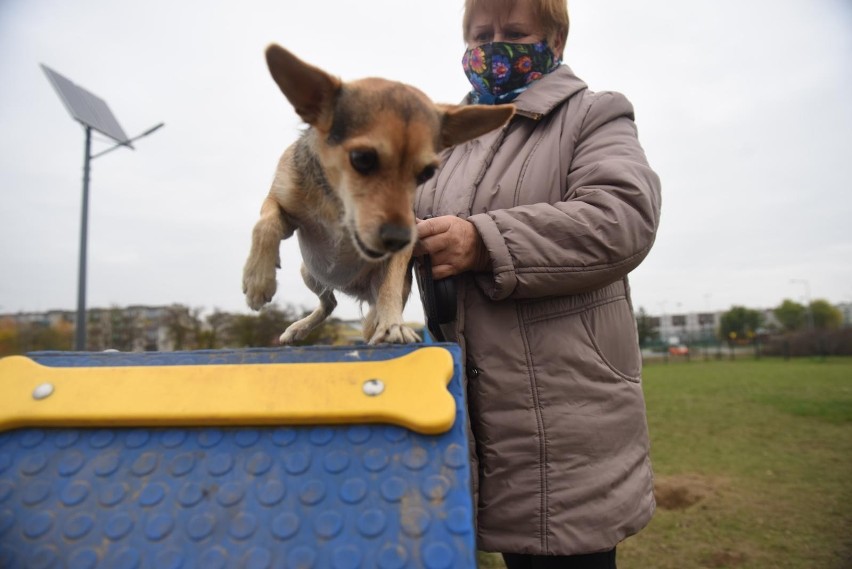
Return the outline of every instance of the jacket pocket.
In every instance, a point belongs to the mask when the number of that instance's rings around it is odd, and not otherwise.
[[[639,348],[635,320],[625,297],[613,299],[612,301],[594,306],[582,312],[580,316],[589,339],[601,361],[617,375],[625,380],[638,383],[641,378],[641,354]]]
[[[570,375],[583,382],[614,382],[625,381],[635,384],[640,382],[641,372],[641,359],[635,322],[628,300],[622,289],[621,294],[610,295],[611,291],[600,291],[574,296],[538,299],[519,304],[525,332],[527,347],[535,363],[533,371],[537,374],[552,369],[558,375]]]

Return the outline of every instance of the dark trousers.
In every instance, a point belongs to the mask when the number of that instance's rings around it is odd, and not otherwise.
[[[503,556],[507,569],[616,569],[616,552],[614,548],[609,551],[583,555],[561,556],[551,556],[503,553]]]

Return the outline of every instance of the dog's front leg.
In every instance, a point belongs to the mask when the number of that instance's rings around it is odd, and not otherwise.
[[[370,310],[365,320],[364,329],[364,334],[369,344],[392,343],[412,343],[421,341],[419,336],[413,329],[403,324],[403,309],[409,293],[411,284],[409,266],[411,247],[394,255],[389,262],[387,272],[383,281],[380,285],[375,305],[371,305]]]
[[[280,343],[289,344],[304,339],[315,329],[324,322],[336,307],[337,302],[332,290],[328,288],[311,275],[305,264],[301,265],[301,275],[307,287],[319,297],[320,305],[309,315],[291,324],[279,338]]]
[[[253,310],[258,310],[264,305],[272,300],[277,288],[277,284],[275,272],[280,265],[279,249],[281,240],[290,237],[296,229],[286,221],[276,200],[268,195],[262,205],[260,218],[253,229],[251,250],[243,271],[243,291],[246,296],[247,303]]]

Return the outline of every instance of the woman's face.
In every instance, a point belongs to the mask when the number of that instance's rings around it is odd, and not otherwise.
[[[467,48],[473,48],[491,42],[534,43],[546,38],[543,29],[535,15],[529,2],[525,0],[513,3],[508,12],[504,11],[497,13],[490,10],[481,3],[471,14],[467,38]],[[556,51],[557,46],[550,46]]]

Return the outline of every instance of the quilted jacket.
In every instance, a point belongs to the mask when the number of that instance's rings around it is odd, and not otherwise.
[[[465,354],[479,548],[487,551],[563,555],[607,550],[648,524],[655,507],[647,425],[641,381],[641,361],[627,275],[646,257],[654,241],[660,217],[660,180],[649,166],[639,142],[631,103],[615,92],[592,92],[565,64],[537,82],[514,101],[518,112],[507,126],[444,152],[438,174],[417,190],[416,216],[456,215],[475,223],[490,257],[492,271],[459,275],[456,279],[456,321],[443,327],[449,338],[461,344]]]

